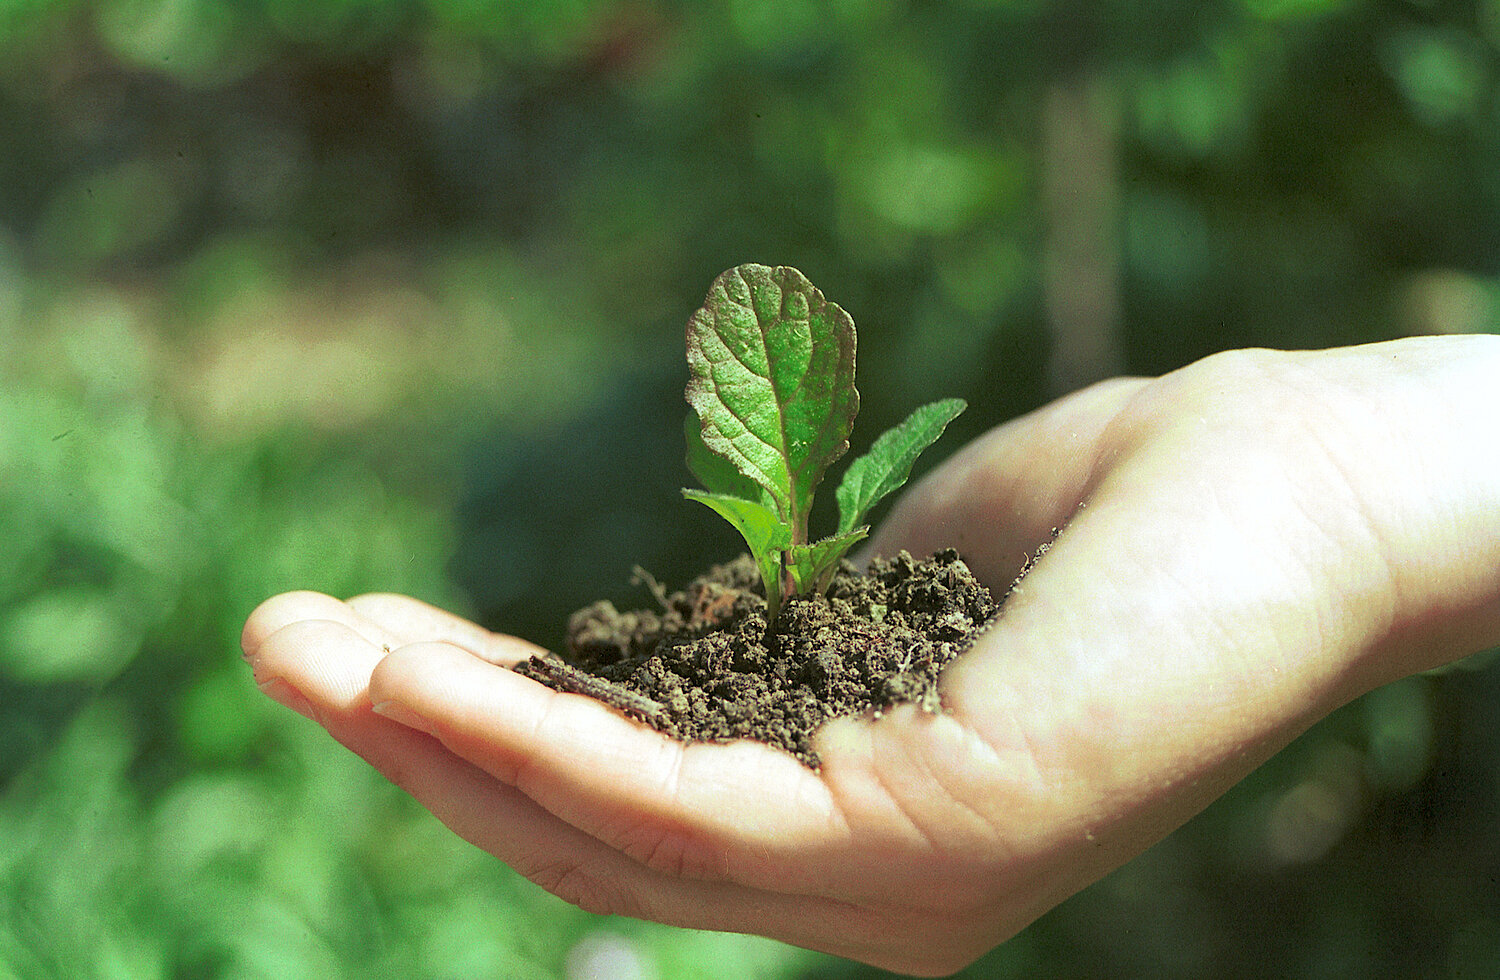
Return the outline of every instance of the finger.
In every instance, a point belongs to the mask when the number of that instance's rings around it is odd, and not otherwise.
[[[335,713],[349,710],[365,694],[370,670],[396,638],[359,616],[344,603],[321,593],[303,591],[281,594],[265,601],[249,616],[242,633],[242,649],[260,689],[275,701],[321,724]],[[324,645],[300,640],[304,634],[339,626],[341,643]]]
[[[502,783],[443,747],[438,740],[372,712],[366,683],[373,665],[385,658],[384,650],[347,625],[327,619],[296,620],[262,635],[258,631],[275,619],[267,613],[257,626],[255,647],[258,669],[291,685],[313,706],[313,716],[337,739],[418,800],[459,835],[486,850],[548,890],[592,912],[640,917],[687,927],[750,932],[844,955],[866,955],[890,945],[893,923],[844,902],[826,898],[782,894],[733,883],[684,878],[649,867],[548,811],[516,787]],[[304,603],[305,607],[329,613],[326,597],[304,596],[280,605],[283,612]],[[523,680],[454,648],[431,644],[472,665]]]
[[[290,706],[328,728],[340,719],[369,717],[368,681],[375,666],[385,655],[387,644],[378,638],[374,641],[348,624],[333,619],[310,619],[296,620],[267,634],[256,646],[250,661],[257,683],[272,696],[289,691],[299,702]]]
[[[819,885],[806,860],[791,868],[780,856],[792,849],[803,858],[816,851],[836,851],[847,843],[848,829],[822,781],[790,756],[756,742],[684,745],[619,714],[590,697],[562,693],[439,644],[416,644],[399,649],[381,663],[371,680],[371,695],[378,703],[393,702],[419,718],[454,752],[530,796],[553,813],[650,868],[678,877],[739,881],[780,890],[812,890]]]
[[[798,793],[764,792],[747,808],[725,803],[760,783],[753,774],[766,768],[804,791],[821,808],[811,820],[825,833],[833,822],[826,816],[827,798],[816,778],[790,757],[754,743],[693,747],[746,758],[694,764],[693,795],[675,798],[685,747],[609,710],[593,699],[559,693],[444,643],[426,643],[392,647],[400,639],[335,599],[314,593],[292,593],[264,603],[247,624],[245,644],[259,681],[273,695],[331,730],[336,738],[351,721],[371,719],[371,697],[388,713],[438,734],[459,754],[531,796],[561,817],[644,862],[678,875],[729,878],[709,835],[687,825],[681,813],[699,814],[721,838],[750,831],[750,815],[760,815],[757,837],[774,840],[789,832],[787,802],[797,802]]]
[[[412,742],[363,743],[345,732],[342,739],[461,837],[488,852],[545,890],[593,914],[629,916],[686,928],[749,933],[897,969],[932,970],[926,961],[915,958],[910,935],[921,934],[923,956],[954,956],[953,969],[1001,940],[994,918],[972,914],[936,916],[920,907],[901,907],[899,892],[885,908],[873,909],[827,897],[785,893],[740,884],[679,877],[646,866],[547,811],[516,788],[501,783],[439,746],[435,740],[411,731]]]
[[[459,647],[491,663],[509,667],[531,656],[545,652],[543,648],[512,636],[491,632],[470,621],[416,599],[402,595],[385,593],[371,593],[347,599],[347,605],[365,618],[399,638],[399,645],[425,641],[440,641]]]
[[[291,595],[260,614],[252,630],[257,674],[287,684],[312,708],[311,715],[338,740],[416,798],[462,836],[492,851],[522,872],[547,884],[554,868],[556,884],[568,877],[562,870],[596,866],[611,859],[605,846],[547,813],[513,787],[507,787],[444,748],[435,738],[373,712],[367,687],[372,670],[388,653],[348,623],[335,621],[342,603],[312,594]],[[327,618],[294,619],[277,628],[275,623],[299,611],[324,614]],[[599,902],[583,891],[578,900]]]
[[[243,629],[241,643],[246,660],[254,664],[261,648],[267,638],[286,626],[303,621],[316,620],[340,623],[379,648],[401,644],[400,637],[357,613],[350,605],[325,594],[308,591],[295,591],[278,595],[266,600],[250,614]]]
[[[1030,556],[1067,522],[1087,494],[1108,428],[1123,406],[1148,382],[1135,378],[1118,378],[1092,386],[998,427],[969,444],[903,494],[874,535],[864,553],[889,555],[902,548],[921,556],[945,547],[956,547],[977,577],[992,589],[1006,589]]]
[[[545,890],[593,914],[628,916],[685,928],[748,933],[905,972],[948,974],[1005,938],[1003,917],[975,913],[935,915],[921,906],[901,906],[902,893],[887,891],[888,905],[875,909],[830,897],[793,894],[750,887],[740,883],[684,878],[650,868],[551,814],[513,787],[505,786],[448,752],[444,761],[416,751],[404,756],[386,750],[381,755],[361,753],[459,836],[490,853]]]

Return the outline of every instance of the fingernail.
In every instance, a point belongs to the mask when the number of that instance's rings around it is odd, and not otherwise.
[[[429,734],[435,734],[429,721],[398,701],[392,700],[387,700],[372,704],[372,710],[378,714],[402,725]]]
[[[258,684],[259,689],[272,700],[304,716],[315,720],[311,704],[302,694],[282,678],[274,677]]]

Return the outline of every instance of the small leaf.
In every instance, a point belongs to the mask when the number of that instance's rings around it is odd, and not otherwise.
[[[740,472],[728,459],[708,449],[702,438],[701,425],[695,412],[689,411],[685,419],[684,432],[687,447],[686,460],[688,469],[704,488],[713,493],[759,502],[768,508],[774,508],[774,503],[763,487]]]
[[[685,396],[700,419],[703,443],[765,489],[798,543],[806,542],[806,522],[814,491],[829,465],[848,450],[848,438],[860,401],[854,386],[855,334],[852,319],[795,269],[748,264],[726,271],[714,280],[703,306],[688,320],[686,348],[691,375]]]
[[[815,593],[825,591],[830,584],[840,561],[852,546],[867,537],[870,529],[867,525],[809,544],[790,546],[787,555],[787,565],[799,594]]]
[[[774,618],[780,604],[781,590],[781,552],[790,544],[791,530],[772,509],[761,503],[720,493],[709,493],[683,488],[683,496],[708,506],[727,520],[740,532],[763,578],[768,605],[768,621]]]
[[[839,534],[845,533],[862,523],[865,516],[876,503],[905,483],[918,456],[940,436],[948,424],[967,407],[962,399],[946,399],[924,405],[914,411],[901,423],[881,435],[868,452],[851,462],[836,492],[840,515]]]

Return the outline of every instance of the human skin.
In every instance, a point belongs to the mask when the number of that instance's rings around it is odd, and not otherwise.
[[[913,975],[950,974],[1174,830],[1330,710],[1375,687],[1500,643],[1500,336],[1416,338],[1321,352],[1238,351],[1217,355],[1158,379],[1120,379],[1094,386],[990,431],[907,491],[870,543],[872,553],[957,547],[980,579],[1002,592],[1038,546],[1053,543],[1009,596],[999,621],[942,674],[943,713],[903,706],[874,718],[837,719],[818,734],[819,773],[760,743],[680,744],[579,695],[559,693],[503,668],[539,650],[402,596],[283,594],[257,608],[244,629],[245,654],[267,694],[318,722],[462,835],[550,891],[587,909],[699,928],[756,933]]]

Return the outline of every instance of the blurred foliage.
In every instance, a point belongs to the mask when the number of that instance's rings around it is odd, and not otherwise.
[[[236,656],[238,628],[257,601],[286,588],[405,591],[549,643],[569,610],[602,594],[627,602],[632,564],[678,583],[737,544],[680,499],[681,327],[715,273],[745,260],[798,265],[856,317],[866,433],[883,431],[913,405],[947,394],[970,400],[952,443],[1111,370],[1158,373],[1228,346],[1328,346],[1412,333],[1500,330],[1500,3],[1495,0],[945,0],[541,0],[521,5],[462,0],[0,0],[0,638],[0,977],[874,977],[880,973],[766,942],[592,918],[554,901],[459,841],[315,729],[258,696]],[[1177,835],[1001,947],[966,976],[1484,977],[1500,971],[1499,708],[1494,672],[1475,664],[1392,686],[1338,712]]]

